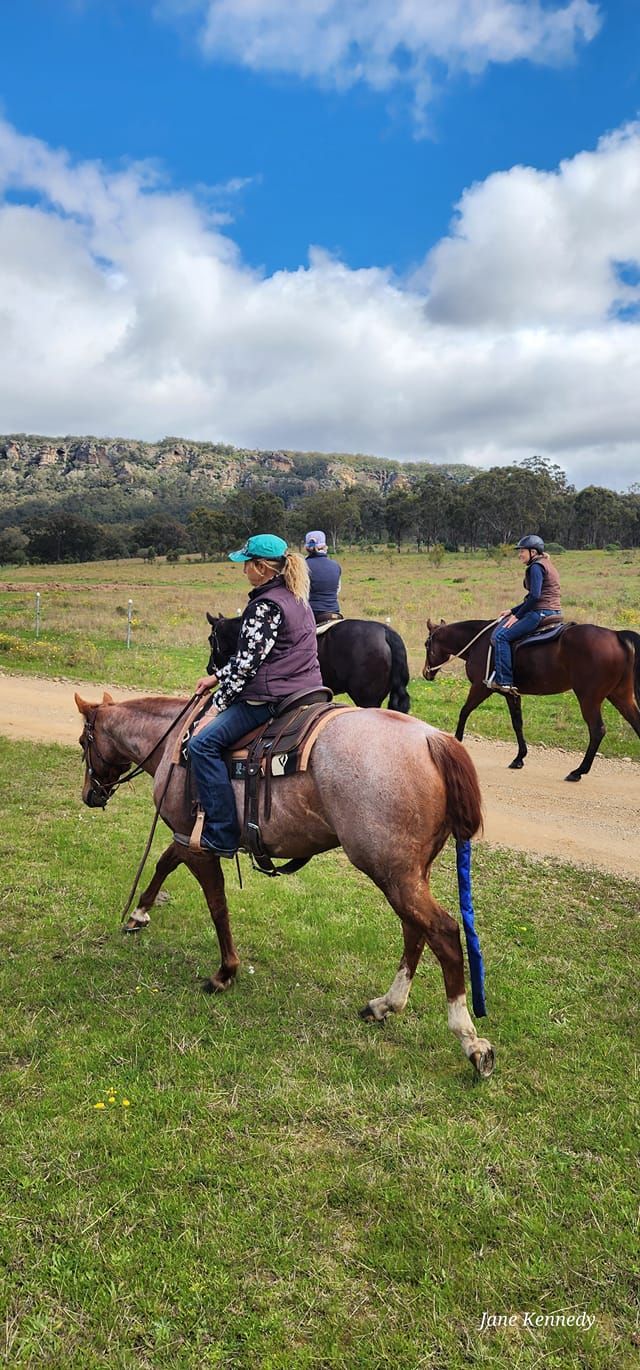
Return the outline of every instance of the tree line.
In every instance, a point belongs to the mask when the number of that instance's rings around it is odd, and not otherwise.
[[[407,487],[397,485],[384,495],[369,485],[355,484],[345,491],[329,490],[303,496],[279,494],[258,485],[237,489],[204,503],[156,501],[142,514],[138,507],[127,520],[120,503],[110,510],[105,501],[85,499],[81,513],[74,504],[50,510],[36,506],[21,511],[20,522],[5,514],[5,525],[0,531],[0,563],[45,563],[166,555],[171,561],[194,553],[204,558],[219,558],[254,532],[268,530],[284,536],[293,545],[300,545],[308,528],[323,528],[334,551],[345,545],[438,548],[454,551],[498,548],[516,541],[523,533],[534,531],[558,548],[640,547],[640,485],[622,493],[591,485],[577,492],[559,467],[540,457],[531,457],[518,464],[481,471],[462,483],[432,468]]]

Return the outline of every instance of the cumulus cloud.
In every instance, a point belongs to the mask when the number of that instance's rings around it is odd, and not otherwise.
[[[594,480],[623,487],[640,475],[640,288],[640,126],[628,126],[550,173],[518,167],[470,188],[459,203],[451,234],[436,245],[412,280],[402,282],[383,269],[353,270],[316,247],[305,268],[265,276],[249,268],[205,199],[169,188],[155,167],[142,164],[114,171],[97,162],[74,163],[69,155],[0,125],[0,325],[3,343],[0,400],[3,430],[157,437],[167,433],[252,446],[369,452],[408,459],[505,462],[537,452],[557,460],[579,484]]]
[[[291,74],[300,78],[310,78],[344,88],[362,81],[381,91],[403,83],[414,90],[417,115],[421,117],[431,93],[434,72],[443,69],[479,73],[490,63],[505,63],[524,59],[537,63],[555,64],[570,59],[579,43],[592,40],[600,25],[598,5],[592,0],[568,0],[564,4],[527,0],[294,0],[168,0],[158,0],[157,11],[181,19],[187,11],[198,16],[201,42],[206,53],[258,70]]]

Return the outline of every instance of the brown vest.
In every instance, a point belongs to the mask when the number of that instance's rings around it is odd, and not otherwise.
[[[543,581],[541,593],[536,607],[538,611],[545,610],[551,610],[560,611],[561,607],[560,600],[560,581],[558,572],[546,553],[535,559],[543,571]],[[526,590],[529,591],[529,568],[527,567],[523,583]]]

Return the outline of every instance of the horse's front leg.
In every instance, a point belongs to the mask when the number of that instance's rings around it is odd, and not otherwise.
[[[218,971],[202,983],[204,991],[210,993],[220,992],[229,988],[234,982],[240,962],[231,931],[220,859],[214,853],[192,851],[186,846],[183,850],[183,860],[200,884],[206,899],[219,942],[221,961]]]
[[[159,900],[159,896],[162,885],[168,876],[182,861],[182,856],[173,841],[159,858],[157,862],[152,880],[140,896],[138,904],[122,927],[123,933],[137,933],[149,924],[150,919],[148,910]]]
[[[523,731],[523,724],[522,709],[520,697],[507,694],[505,697],[510,714],[512,726],[518,743],[518,754],[509,765],[509,769],[521,769],[528,752],[527,746]]]
[[[463,739],[466,722],[471,713],[483,702],[489,697],[492,692],[486,688],[482,682],[476,682],[471,684],[468,696],[460,712],[456,728],[455,735],[456,739],[461,742]]]

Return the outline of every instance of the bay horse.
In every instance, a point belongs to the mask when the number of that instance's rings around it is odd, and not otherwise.
[[[391,711],[338,709],[315,740],[307,770],[280,778],[272,784],[270,817],[260,816],[264,843],[272,856],[307,858],[341,845],[350,862],[376,884],[400,919],[405,949],[389,991],[368,1001],[361,1016],[378,1022],[404,1009],[425,943],[439,960],[445,984],[449,1026],[480,1077],[487,1077],[494,1067],[492,1044],[478,1036],[467,1006],[459,924],[435,901],[429,887],[430,866],[451,833],[460,841],[468,841],[481,826],[481,797],[474,765],[463,747],[452,737],[420,721]],[[80,742],[86,767],[81,799],[90,807],[104,807],[131,762],[154,776],[154,800],[172,833],[190,831],[191,813],[183,767],[171,768],[174,749],[184,727],[185,700],[150,696],[115,704],[107,693],[101,703],[89,703],[76,694],[76,703],[84,721]],[[231,932],[220,858],[211,852],[193,850],[172,841],[159,859],[151,883],[141,896],[136,915],[145,922],[166,876],[182,862],[202,887],[218,937],[221,965],[203,987],[212,993],[232,986],[240,963]],[[242,820],[243,782],[234,782],[239,816]]]
[[[410,698],[407,690],[409,672],[406,648],[401,636],[388,625],[370,620],[343,619],[337,621],[317,637],[318,659],[323,682],[334,694],[348,694],[356,705],[367,708],[380,706],[388,695],[388,708],[407,715],[410,709]],[[240,619],[206,613],[212,631],[209,636],[210,656],[207,670],[210,675],[226,663],[236,650],[240,627]]]
[[[543,695],[560,694],[573,689],[589,732],[589,744],[580,765],[565,776],[566,781],[577,782],[589,771],[606,731],[601,710],[605,698],[612,704],[640,737],[640,634],[630,631],[617,631],[590,624],[568,624],[557,638],[545,643],[542,634],[539,642],[520,647],[514,655],[514,681],[521,694]],[[422,674],[427,681],[433,680],[439,667],[455,655],[464,659],[470,690],[459,715],[455,736],[461,742],[468,716],[494,692],[485,686],[490,631],[496,621],[476,620],[435,624],[428,618],[425,663]],[[523,731],[521,700],[507,693],[505,697],[518,743],[518,753],[510,765],[511,769],[521,769],[528,751]]]

